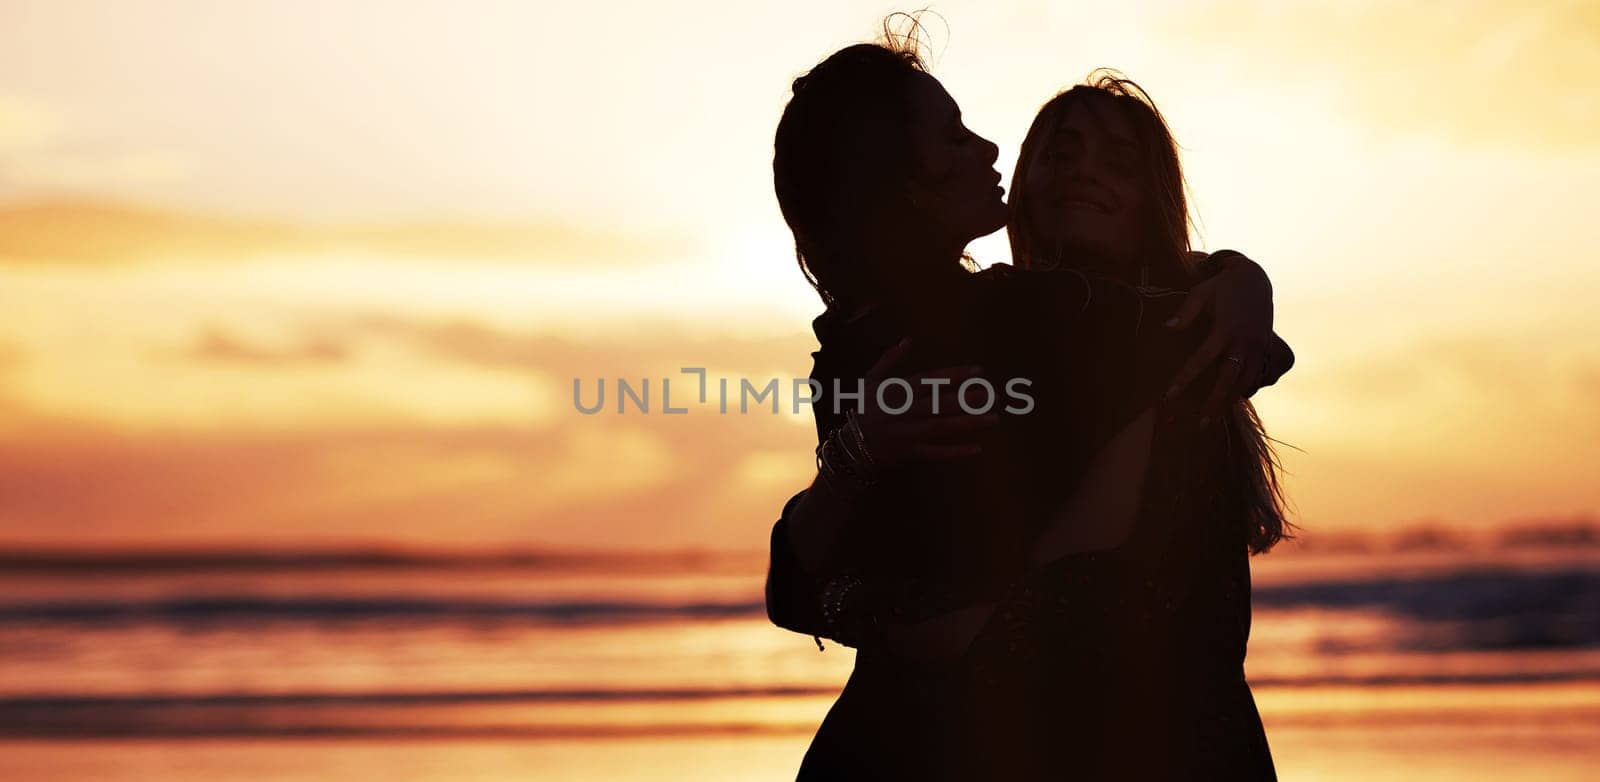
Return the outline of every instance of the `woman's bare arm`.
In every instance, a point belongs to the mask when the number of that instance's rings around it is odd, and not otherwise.
[[[1115,435],[1092,459],[1076,489],[1058,506],[1030,551],[1030,567],[1038,568],[1074,553],[1108,550],[1119,546],[1131,532],[1139,514],[1154,433],[1156,410],[1147,409]]]

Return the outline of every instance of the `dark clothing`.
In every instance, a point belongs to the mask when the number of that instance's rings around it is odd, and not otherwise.
[[[1003,736],[986,746],[1014,747],[1030,766],[1016,778],[1107,780],[1272,780],[1275,776],[1267,743],[1243,670],[1250,625],[1250,585],[1245,511],[1227,476],[1229,437],[1221,422],[1211,430],[1199,430],[1191,413],[1165,405],[1157,425],[1139,520],[1127,541],[1112,550],[1074,554],[1034,571],[973,646],[967,658],[980,691],[998,690],[991,713],[1022,718],[988,723]]]
[[[1183,300],[1168,289],[1139,289],[1071,271],[1025,272],[999,266],[973,276],[962,305],[930,327],[882,311],[849,321],[829,313],[814,324],[820,344],[812,377],[824,385],[815,410],[820,439],[844,420],[831,406],[834,378],[849,392],[882,352],[909,332],[917,351],[901,375],[963,363],[981,363],[990,379],[1029,377],[1036,406],[1028,415],[1006,416],[977,461],[908,465],[888,474],[858,509],[840,572],[857,573],[878,587],[890,609],[941,611],[986,599],[1003,603],[956,670],[935,674],[909,669],[869,643],[858,651],[855,669],[803,760],[800,779],[1271,779],[1270,756],[1241,670],[1249,622],[1247,530],[1217,520],[1242,518],[1226,495],[1220,421],[1209,433],[1198,432],[1190,404],[1162,406],[1140,520],[1128,541],[1110,552],[1075,555],[1028,573],[1026,551],[1064,487],[1112,435],[1152,404],[1193,346],[1193,337],[1162,326]],[[818,603],[818,582],[831,574],[806,574],[793,559],[782,519],[773,527],[768,612],[778,625],[813,636],[827,634]]]

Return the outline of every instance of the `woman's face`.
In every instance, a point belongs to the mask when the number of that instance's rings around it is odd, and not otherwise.
[[[1122,259],[1138,247],[1140,222],[1150,206],[1141,179],[1145,164],[1128,122],[1116,106],[1103,102],[1079,101],[1066,110],[1027,165],[1026,218],[1032,244],[1047,258],[1054,258],[1056,250],[1114,259]]]
[[[972,132],[963,123],[959,107],[936,79],[920,72],[915,79],[910,101],[911,138],[915,171],[908,192],[915,207],[947,240],[964,248],[970,241],[1003,228],[1007,218],[1000,173],[993,167],[998,155],[998,146]]]

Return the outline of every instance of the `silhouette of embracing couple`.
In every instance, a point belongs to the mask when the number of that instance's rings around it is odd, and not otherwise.
[[[1250,619],[1249,555],[1266,551],[1288,534],[1272,451],[1248,398],[1291,368],[1294,354],[1272,331],[1272,287],[1260,266],[1237,252],[1191,253],[1185,190],[1175,143],[1155,104],[1134,83],[1103,72],[1045,102],[1023,141],[1007,205],[995,168],[998,147],[965,127],[958,105],[924,66],[912,36],[885,35],[883,42],[842,48],[795,81],[775,138],[774,185],[802,270],[827,307],[814,322],[818,476],[787,504],[772,531],[766,606],[774,624],[856,649],[855,668],[800,764],[801,780],[1258,780],[1275,778],[1268,746],[1243,669]],[[1014,262],[978,270],[964,250],[972,240],[1003,228],[1008,232]],[[1032,404],[988,403],[989,392],[1020,378]]]

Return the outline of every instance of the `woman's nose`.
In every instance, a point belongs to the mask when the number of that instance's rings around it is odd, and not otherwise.
[[[999,151],[998,145],[984,138],[980,137],[983,159],[984,163],[991,166],[995,164],[998,159]]]
[[[1062,157],[1053,168],[1057,178],[1063,181],[1097,181],[1094,163],[1087,155],[1079,154],[1070,154]]]

